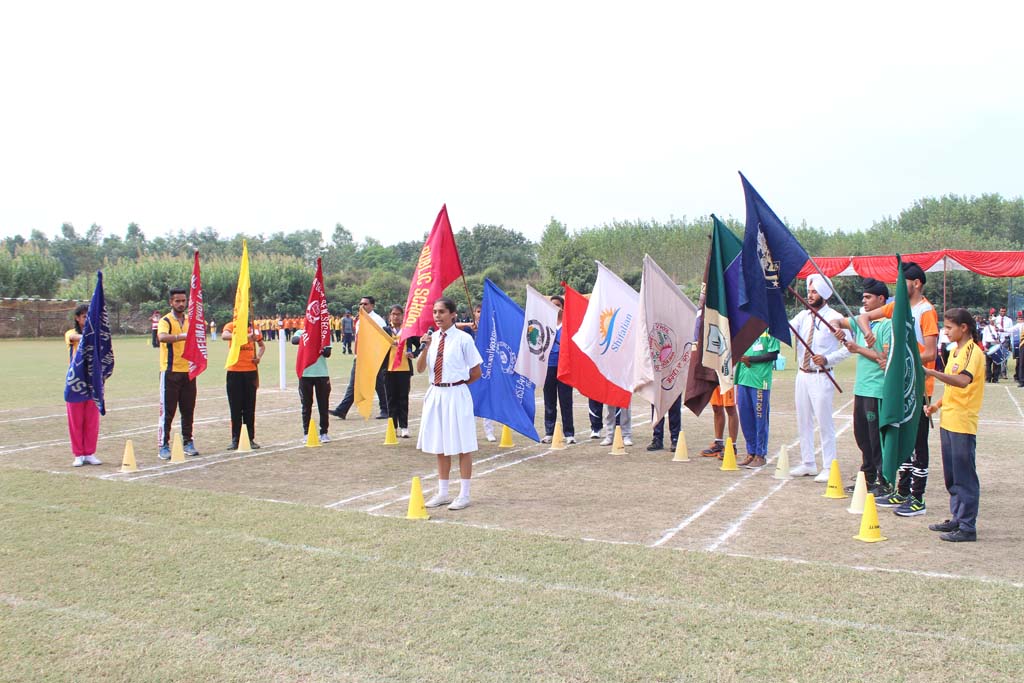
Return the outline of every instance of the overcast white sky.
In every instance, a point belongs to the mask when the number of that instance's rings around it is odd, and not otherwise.
[[[147,3],[135,2],[4,3],[0,21],[0,237],[39,229],[53,235],[66,220],[83,232],[93,222],[118,235],[134,220],[150,238],[172,230],[214,226],[221,234],[319,228],[328,236],[339,221],[360,240],[370,235],[386,243],[422,237],[445,201],[455,228],[480,223],[504,224],[536,240],[552,215],[575,229],[619,219],[745,215],[737,170],[742,170],[781,217],[817,226],[860,230],[926,196],[996,192],[1012,198],[1024,193],[1024,5],[1020,3],[867,2],[859,3],[518,2]]]

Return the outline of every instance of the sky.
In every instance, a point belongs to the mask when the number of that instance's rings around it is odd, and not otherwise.
[[[328,238],[340,222],[359,240],[372,237],[386,244],[422,238],[445,202],[455,229],[479,223],[505,225],[537,241],[552,216],[575,230],[619,220],[745,216],[738,171],[742,171],[782,218],[797,224],[859,231],[929,195],[1024,194],[1024,52],[1022,3],[871,2],[861,3],[518,2],[200,2],[4,3],[0,19],[0,237],[40,230],[52,236],[68,221],[82,232],[95,222],[114,235],[136,221],[148,237],[212,225],[222,236],[320,228]]]

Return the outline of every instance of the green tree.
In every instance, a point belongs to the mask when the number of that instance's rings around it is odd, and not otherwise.
[[[521,233],[501,226],[478,224],[470,230],[463,228],[454,234],[464,271],[468,274],[476,274],[494,266],[499,266],[507,277],[518,279],[527,277],[537,269],[536,246]]]

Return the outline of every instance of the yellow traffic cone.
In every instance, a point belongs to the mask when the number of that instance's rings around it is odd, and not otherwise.
[[[672,462],[690,462],[690,460],[686,443],[684,431],[681,429],[679,433],[676,448]]]
[[[612,448],[610,455],[625,455],[626,453],[622,435],[621,426],[617,425],[615,427]]]
[[[393,418],[388,417],[385,439],[383,445],[397,445],[398,441]]]
[[[499,448],[512,448],[514,445],[512,439],[512,431],[509,426],[503,425],[500,439]]]
[[[853,539],[867,542],[875,542],[888,540],[881,534],[874,494],[867,493],[865,497],[864,508],[859,534]]]
[[[863,471],[859,471],[855,485],[853,496],[849,507],[848,512],[852,514],[863,514],[867,490],[866,479]]]
[[[725,447],[723,459],[720,469],[722,471],[738,471],[739,469],[736,462],[735,448],[731,437],[727,437]]]
[[[251,452],[252,450],[247,427],[243,423],[240,433],[237,452]]]
[[[411,491],[407,511],[407,519],[414,520],[426,520],[430,518],[427,512],[423,496],[421,482],[420,478],[417,476],[412,479]]]
[[[567,448],[561,423],[560,422],[556,422],[550,446],[550,450],[563,450]]]
[[[322,445],[319,436],[318,426],[313,418],[310,418],[307,429],[307,435],[305,445],[305,447],[310,448],[320,447]]]
[[[171,457],[170,463],[178,463],[185,462],[185,457],[183,449],[183,444],[181,434],[176,432],[172,440]]]
[[[776,469],[773,478],[779,480],[789,480],[793,478],[789,473],[789,465],[788,450],[786,446],[782,446],[778,457]]]
[[[138,469],[134,453],[133,443],[131,439],[125,441],[125,446],[122,465],[120,469],[121,473],[130,472],[137,472]]]
[[[821,496],[832,499],[844,499],[848,497],[843,490],[842,480],[839,467],[838,460],[834,459],[831,464],[829,478],[825,493]]]

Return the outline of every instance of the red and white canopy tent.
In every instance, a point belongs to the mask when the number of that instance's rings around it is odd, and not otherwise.
[[[926,272],[943,272],[943,309],[945,306],[946,273],[950,271],[969,271],[988,277],[1024,277],[1024,251],[979,251],[944,249],[930,252],[900,254],[904,262],[916,262]],[[813,260],[828,278],[839,276],[851,276],[870,277],[888,283],[894,283],[897,278],[895,255],[878,256],[818,257]],[[817,271],[809,260],[797,277],[804,279]]]

